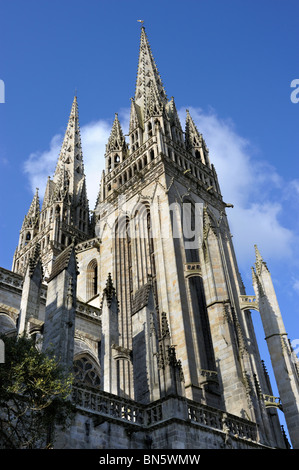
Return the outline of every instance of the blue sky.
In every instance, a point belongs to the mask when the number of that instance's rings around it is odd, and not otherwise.
[[[104,149],[116,111],[127,131],[130,97],[134,95],[139,45],[140,25],[136,19],[143,19],[156,62],[169,98],[173,95],[184,126],[185,110],[189,109],[210,150],[210,158],[216,169],[225,201],[234,204],[228,215],[241,273],[248,295],[253,293],[250,268],[254,262],[254,243],[258,244],[271,272],[289,338],[299,351],[298,297],[299,293],[299,221],[298,217],[299,187],[298,159],[299,155],[299,104],[291,101],[291,81],[299,78],[298,41],[299,1],[255,0],[170,0],[143,2],[132,0],[88,0],[84,2],[76,0],[9,0],[1,4],[0,57],[0,78],[5,84],[5,103],[0,104],[1,245],[0,266],[10,269],[23,218],[28,210],[36,185],[42,197],[47,176],[53,174],[74,95],[77,89],[83,150],[90,202],[93,208],[103,166]],[[270,366],[257,312],[253,312],[263,357]]]

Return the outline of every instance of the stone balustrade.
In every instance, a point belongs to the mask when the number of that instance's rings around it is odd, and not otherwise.
[[[240,295],[239,298],[240,306],[241,310],[247,309],[251,310],[249,309],[259,310],[259,305],[257,297],[254,295]]]
[[[282,404],[280,399],[281,398],[266,394],[263,394],[263,397],[266,408],[274,407],[282,410]]]
[[[87,412],[91,412],[105,420],[114,420],[135,426],[141,428],[151,427],[172,419],[168,412],[169,408],[169,402],[173,400],[181,402],[177,408],[181,410],[176,418],[184,421],[198,425],[236,437],[245,439],[253,442],[257,442],[257,433],[256,424],[252,422],[202,404],[197,404],[191,400],[180,397],[171,397],[162,399],[148,405],[138,404],[134,401],[116,396],[102,391],[75,386],[73,388],[73,399],[78,409]]]
[[[249,421],[229,414],[225,412],[200,405],[192,403],[188,400],[188,413],[190,421],[195,422],[204,426],[226,432],[232,435],[251,440],[256,442],[257,436],[257,431],[255,423]]]
[[[201,276],[201,267],[199,262],[188,262],[190,263],[185,263],[185,275],[186,277],[195,276]]]

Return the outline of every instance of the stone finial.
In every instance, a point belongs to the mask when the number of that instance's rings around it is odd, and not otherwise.
[[[168,323],[167,316],[165,312],[162,312],[161,319],[161,336],[162,338],[166,337],[170,337],[170,332]]]
[[[107,300],[108,306],[110,306],[114,295],[115,297],[116,295],[116,291],[113,285],[112,276],[111,278],[111,273],[108,273],[108,277],[106,283],[106,287],[105,287],[103,292],[103,296],[106,296]]]
[[[40,243],[36,243],[35,247],[34,248],[33,256],[29,258],[29,276],[32,277],[34,272],[35,267],[36,267],[39,260],[41,260],[40,253]],[[41,274],[42,272],[42,265],[41,267]]]
[[[38,225],[40,213],[40,204],[38,191],[40,190],[37,187],[29,209],[25,217],[23,222],[22,229],[33,229],[37,227]]]

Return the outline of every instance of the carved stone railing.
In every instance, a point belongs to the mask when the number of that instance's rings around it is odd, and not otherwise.
[[[7,286],[8,287],[12,287],[16,289],[20,289],[21,290],[23,286],[23,276],[21,275],[5,269],[6,268],[0,268],[0,283]]]
[[[222,413],[217,410],[214,411],[207,409],[201,405],[193,404],[189,402],[188,407],[188,417],[190,421],[215,429],[222,430],[223,426],[222,419]]]
[[[255,442],[257,438],[257,431],[255,423],[249,421],[229,414],[219,410],[211,409],[202,405],[195,404],[188,401],[188,414],[190,421],[198,423],[198,424],[222,431],[241,438],[248,439]]]
[[[74,386],[73,389],[73,399],[78,410],[94,413],[98,418],[99,424],[105,420],[117,421],[143,428],[155,426],[164,421],[173,419],[167,410],[167,398],[162,399],[150,404],[146,405],[139,404],[131,400],[112,395],[103,391]],[[250,421],[235,416],[214,408],[180,397],[171,397],[168,399],[180,399],[180,415],[183,420],[187,422],[192,423],[236,437],[241,438],[255,442],[257,441],[257,431],[256,424]]]
[[[87,240],[76,245],[75,249],[76,251],[76,253],[81,252],[87,250],[91,248],[97,248],[99,251],[100,243],[101,243],[99,239],[97,238],[92,238],[94,239]]]
[[[200,369],[199,371],[201,378],[201,382],[207,381],[205,382],[214,382],[218,383],[218,374],[217,372],[212,370]]]
[[[201,267],[199,262],[188,262],[190,263],[185,263],[185,275],[186,277],[195,276],[201,276]]]
[[[259,309],[259,305],[257,297],[254,295],[240,295],[239,298],[240,306],[241,310],[248,309],[260,310]]]
[[[77,314],[89,317],[89,318],[96,319],[100,320],[101,316],[101,312],[100,309],[91,305],[87,305],[86,303],[82,302],[77,299],[76,306],[76,314]]]
[[[9,289],[11,288],[17,291],[21,294],[22,292],[23,285],[24,279],[23,275],[7,270],[4,268],[0,267],[0,285]],[[47,286],[44,284],[42,284],[41,289],[41,299],[44,300],[46,299],[47,291]]]
[[[144,408],[132,401],[122,398],[100,391],[96,392],[85,388],[73,387],[73,400],[78,408],[82,410],[91,411],[96,414],[99,414],[109,420],[110,419],[118,420],[132,424],[139,425],[144,425],[146,416],[144,413]],[[153,416],[151,413],[151,419]]]
[[[282,410],[282,404],[280,399],[281,398],[266,394],[263,394],[264,403],[266,408],[274,407],[279,409]]]

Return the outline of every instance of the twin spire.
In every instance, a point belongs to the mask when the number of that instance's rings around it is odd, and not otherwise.
[[[131,98],[130,133],[137,128],[144,130],[144,123],[150,116],[166,116],[171,126],[177,129],[183,142],[183,133],[173,96],[169,102],[148,41],[144,26],[141,29],[139,56],[135,93],[135,97]],[[53,178],[52,180],[49,176],[45,193],[42,210],[54,200],[62,199],[67,192],[77,204],[79,199],[87,199],[79,121],[77,96],[75,96],[72,105],[67,126]],[[115,152],[122,152],[124,158],[129,149],[116,112],[110,136],[106,148],[106,153]],[[185,144],[188,150],[206,148],[202,136],[198,131],[188,111],[187,112],[185,138]],[[32,220],[31,214],[39,215],[39,208],[38,193],[36,193],[25,220]],[[207,163],[204,157],[206,151],[201,150],[201,159],[203,163]]]

